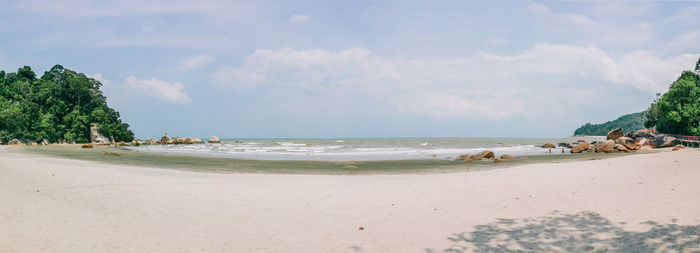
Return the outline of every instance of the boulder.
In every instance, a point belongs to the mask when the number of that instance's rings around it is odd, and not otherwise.
[[[144,144],[149,145],[154,145],[159,143],[155,140],[151,138],[147,138]]]
[[[584,141],[584,142],[579,143],[579,144],[572,147],[571,149],[571,153],[580,153],[584,151],[586,151],[590,148],[590,144],[589,143]]]
[[[612,140],[607,140],[605,141],[596,143],[595,150],[596,148],[596,152],[606,152],[604,153],[614,152],[614,150],[615,142]]]
[[[474,156],[479,158],[479,160],[491,160],[495,158],[495,156],[493,152],[491,151],[485,150]]]
[[[558,147],[572,148],[572,145],[568,143],[564,142],[560,142],[559,144],[558,142]]]
[[[42,139],[41,144],[42,145],[48,145],[51,143],[46,139]]]
[[[629,152],[629,148],[628,150],[624,145],[620,144],[614,144],[614,150],[615,150],[623,152]]]
[[[596,152],[596,151],[595,147],[592,146],[588,148],[587,152],[592,152],[590,153]]]
[[[492,161],[494,161],[494,163],[501,163],[504,161],[501,159],[496,158]]]
[[[616,139],[624,136],[624,133],[623,133],[621,128],[617,128],[612,130],[607,133],[607,140],[616,140]]]
[[[100,129],[100,128],[97,124],[93,123],[90,128],[90,141],[91,143],[100,144],[108,144],[111,142],[105,136],[101,134]]]
[[[86,149],[93,148],[93,145],[91,144],[84,144],[82,145],[81,146],[81,147]]]
[[[200,138],[194,137],[189,137],[187,138],[189,143],[194,144],[204,143]]]
[[[643,145],[645,146],[642,146],[638,149],[641,150],[652,150],[653,148],[654,147],[647,145]]]
[[[165,134],[161,137],[160,142],[162,144],[174,144],[176,140],[171,137],[170,137],[166,134]]]
[[[672,149],[672,151],[676,151],[685,149],[686,147],[683,145],[679,145],[681,144],[677,145]]]
[[[38,143],[36,142],[31,142],[31,146],[38,146]]]
[[[22,145],[23,143],[17,139],[13,139],[9,141],[8,144],[9,145]]]
[[[473,156],[474,155],[467,154],[464,154],[457,156],[455,160],[460,161],[465,161],[467,160],[469,156]]]
[[[632,150],[637,148],[637,145],[635,141],[628,137],[624,136],[615,140],[615,143],[618,144],[625,146],[626,149]]]
[[[667,135],[662,134],[655,136],[653,140],[652,141],[652,145],[656,148],[668,147],[672,146],[677,143],[676,142],[676,138]]]
[[[556,148],[556,145],[549,143],[547,143],[540,146],[542,148]]]
[[[504,154],[499,158],[504,159],[514,159],[517,157],[510,155],[506,154]]]
[[[208,141],[210,143],[220,143],[220,139],[216,136],[212,136]]]
[[[648,139],[644,137],[635,137],[635,144],[636,142],[637,146],[641,146],[640,147],[648,144],[649,143],[649,139]]]
[[[141,140],[137,138],[136,138],[134,139],[133,139],[131,144],[133,145],[131,146],[139,146],[144,144],[145,143]]]

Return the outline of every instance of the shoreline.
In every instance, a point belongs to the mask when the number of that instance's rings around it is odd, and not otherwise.
[[[220,174],[112,164],[11,152],[0,152],[0,197],[3,201],[0,216],[0,251],[19,252],[51,251],[56,252],[135,251],[140,252],[281,252],[442,252],[447,249],[460,249],[465,252],[496,250],[552,251],[581,250],[590,246],[597,250],[621,251],[625,249],[696,250],[700,248],[696,233],[700,230],[700,203],[695,201],[700,191],[699,150],[690,149],[681,151],[619,156],[608,159],[558,163],[533,163],[507,168],[470,172],[414,174],[410,173],[347,175],[231,173]],[[527,231],[547,231],[548,240]],[[570,237],[578,238],[572,246],[568,241]],[[537,247],[529,250],[522,245]],[[594,232],[595,238],[585,236]]]
[[[231,158],[182,154],[143,152],[108,146],[99,146],[89,149],[82,149],[79,144],[63,144],[36,147],[32,146],[3,147],[7,151],[39,156],[64,158],[69,159],[99,162],[105,164],[125,165],[143,167],[154,167],[201,172],[224,173],[300,174],[337,175],[350,174],[422,174],[470,172],[512,167],[531,164],[566,163],[590,160],[598,160],[624,156],[628,156],[669,151],[671,149],[660,149],[630,153],[596,153],[539,155],[521,156],[514,159],[507,159],[497,164],[492,161],[463,161],[440,159],[369,160],[326,161],[312,160],[264,160]]]

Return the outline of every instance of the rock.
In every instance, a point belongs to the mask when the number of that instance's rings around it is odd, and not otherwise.
[[[154,145],[159,143],[155,140],[151,138],[147,138],[145,142],[146,145]]]
[[[587,152],[592,152],[590,153],[596,152],[596,149],[595,148],[591,146],[591,147],[588,148]]]
[[[683,145],[679,145],[681,144],[677,145],[672,149],[672,151],[676,151],[685,149],[686,147]]]
[[[636,145],[641,147],[642,146],[647,145],[649,143],[649,139],[648,139],[644,137],[635,137],[635,141]]]
[[[91,144],[84,144],[82,145],[81,146],[81,147],[86,149],[93,148],[93,145]]]
[[[652,141],[652,145],[656,148],[669,147],[674,145],[676,141],[676,138],[667,135],[661,134],[656,136],[655,136],[653,140]]]
[[[620,151],[625,152],[629,152],[629,148],[628,150],[624,145],[620,144],[614,144],[614,149]]]
[[[345,164],[340,168],[345,169],[357,169],[359,168],[355,165]]]
[[[579,143],[586,142],[586,141],[582,139],[580,139],[576,141]]]
[[[624,136],[624,133],[623,133],[621,128],[617,128],[608,132],[607,136],[607,140],[616,140],[616,139]]]
[[[137,138],[133,139],[131,143],[133,147],[134,146],[139,146],[144,144],[145,143],[141,140]]]
[[[42,139],[41,144],[42,145],[48,145],[51,143],[46,139]]]
[[[652,150],[653,148],[654,147],[647,145],[643,145],[645,146],[641,146],[639,150]]]
[[[220,139],[216,136],[212,136],[208,141],[210,143],[220,143]]]
[[[474,155],[467,154],[464,154],[457,156],[455,160],[460,161],[465,161],[467,160],[469,156],[473,156]]]
[[[580,153],[584,151],[586,151],[590,148],[590,144],[589,143],[584,141],[584,142],[579,143],[579,144],[572,147],[571,149],[571,153]]]
[[[558,147],[561,147],[572,148],[572,145],[568,143],[564,142],[560,142],[562,143],[558,143]]]
[[[111,142],[105,136],[100,133],[100,128],[97,124],[93,123],[90,128],[90,141],[91,143],[100,144],[108,144]]]
[[[175,140],[171,137],[170,137],[166,134],[165,134],[161,137],[160,142],[162,144],[174,144],[176,139]]]
[[[504,154],[499,158],[504,159],[514,159],[517,157],[510,155],[506,154]]]
[[[637,145],[635,141],[628,137],[624,136],[615,140],[616,145],[617,144],[620,144],[624,146],[628,149],[630,150],[637,149]]]
[[[23,145],[23,143],[17,139],[13,139],[9,141],[8,144],[9,145]]]
[[[540,146],[542,148],[556,148],[556,145],[549,143],[547,143]]]
[[[38,143],[36,142],[31,142],[31,146],[38,146]]]
[[[194,144],[204,143],[200,138],[194,137],[187,137],[189,143]]]
[[[474,156],[478,156],[480,160],[484,160],[486,159],[491,160],[489,159],[494,159],[495,157],[494,153],[491,151],[485,150]]]
[[[494,163],[501,163],[504,161],[501,159],[496,158],[492,161],[494,161]]]
[[[596,148],[596,152],[606,152],[604,153],[614,152],[614,150],[615,142],[612,140],[607,140],[605,141],[596,143],[595,150]]]

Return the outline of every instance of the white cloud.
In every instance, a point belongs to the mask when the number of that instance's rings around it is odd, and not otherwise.
[[[298,50],[287,48],[272,50],[257,50],[246,58],[240,67],[228,66],[219,68],[213,76],[215,83],[255,94],[282,94],[287,97],[296,94],[310,94],[322,97],[342,97],[348,94],[378,101],[387,109],[402,114],[447,117],[487,118],[496,119],[535,114],[545,115],[554,111],[562,113],[571,108],[582,104],[615,99],[619,94],[610,94],[613,89],[633,89],[651,94],[665,90],[681,70],[690,68],[699,56],[687,54],[665,58],[658,57],[649,52],[640,51],[614,58],[595,46],[584,47],[567,45],[537,44],[527,51],[513,55],[496,55],[483,52],[472,58],[463,58],[428,60],[395,59],[373,55],[368,49],[353,48],[337,51],[316,49],[310,50]],[[586,94],[593,97],[572,99],[575,94]],[[552,109],[551,102],[556,101],[557,107]]]
[[[140,79],[130,75],[125,81],[125,85],[128,87],[141,92],[142,94],[153,97],[162,101],[173,104],[180,104],[182,105],[191,103],[191,98],[186,94],[184,92],[184,84],[177,82],[170,82],[159,80],[155,78],[147,79]]]
[[[181,61],[180,65],[177,70],[191,70],[200,68],[204,66],[214,60],[214,57],[210,55],[198,55],[187,58]]]
[[[304,23],[308,22],[309,18],[309,16],[307,15],[297,14],[293,14],[287,21],[287,22],[292,23]]]
[[[30,1],[19,1],[15,4],[17,8],[35,12],[46,13],[69,16],[111,16],[146,13],[227,13],[230,15],[232,11],[240,12],[254,9],[257,4],[253,0],[252,2],[232,1],[196,1],[196,2],[184,0],[153,0],[147,1],[133,0],[111,1],[69,0],[34,0]]]
[[[696,51],[700,50],[700,30],[696,30],[692,31],[688,31],[681,34],[674,38],[669,42],[664,45],[664,47],[671,50],[690,51]]]

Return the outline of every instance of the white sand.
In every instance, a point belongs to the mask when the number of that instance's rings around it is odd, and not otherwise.
[[[427,248],[439,250],[466,243],[446,240],[452,234],[473,231],[475,225],[490,224],[500,218],[522,218],[546,216],[557,210],[565,214],[592,211],[613,222],[628,222],[623,227],[631,232],[647,229],[638,223],[651,220],[665,224],[700,225],[700,151],[694,150],[638,155],[602,160],[556,164],[538,164],[470,173],[339,176],[321,175],[215,174],[151,168],[121,166],[12,153],[0,148],[0,252],[371,252],[424,252]]]

